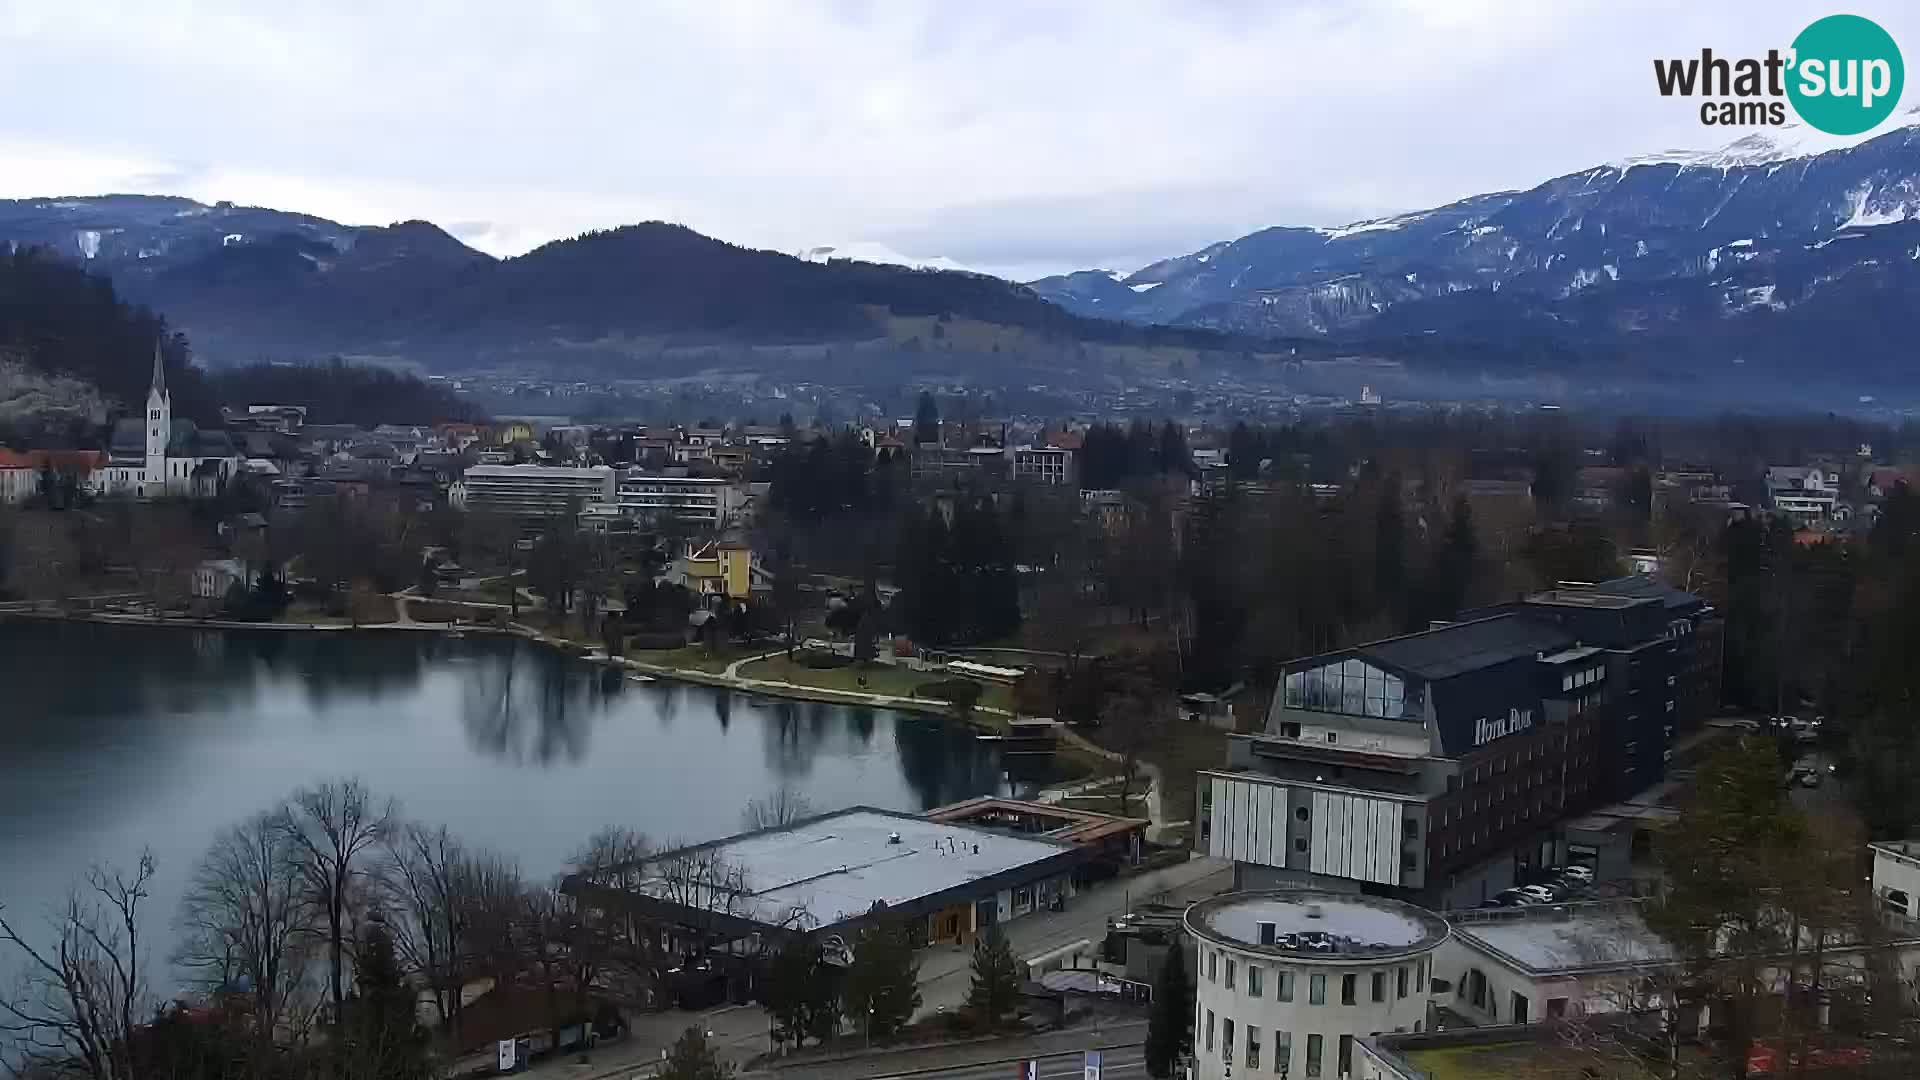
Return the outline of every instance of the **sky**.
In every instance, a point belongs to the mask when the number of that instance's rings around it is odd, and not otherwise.
[[[1722,144],[1734,135],[1700,125],[1694,104],[1656,94],[1651,59],[1692,54],[1755,55],[1786,46],[1807,22],[1842,9],[1877,20],[1920,61],[1920,4],[1861,1],[1845,8],[1771,0],[1170,0],[821,0],[631,0],[619,3],[460,2],[272,4],[135,0],[0,0],[0,198],[142,191],[271,206],[367,225],[424,217],[478,248],[505,257],[589,229],[658,218],[736,243],[790,252],[826,247],[868,258],[965,267],[1022,279],[1079,268],[1128,269],[1276,224],[1331,226],[1536,182],[1635,153]]]

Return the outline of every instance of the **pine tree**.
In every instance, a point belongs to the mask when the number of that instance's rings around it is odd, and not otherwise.
[[[832,1034],[837,1017],[837,1004],[834,998],[834,981],[822,964],[818,946],[803,939],[792,940],[776,954],[770,967],[766,1003],[775,1023],[776,1038],[797,1047],[803,1045],[807,1038],[823,1039]]]
[[[940,440],[940,415],[936,401],[930,392],[922,391],[919,396],[913,428],[913,438],[916,447],[926,444],[938,444]]]
[[[918,982],[919,963],[908,940],[904,926],[884,913],[884,905],[877,904],[873,920],[861,933],[854,947],[854,958],[846,976],[842,1012],[849,1022],[874,1038],[883,1038],[904,1027],[921,1004]]]
[[[977,1021],[989,1028],[999,1026],[1017,1010],[1021,989],[1021,979],[1009,943],[1000,928],[996,925],[990,927],[976,938],[972,960],[972,985],[968,1000],[968,1007]]]
[[[365,934],[357,964],[356,982],[358,995],[351,1008],[352,1023],[345,1050],[353,1064],[349,1074],[384,1080],[422,1080],[430,1075],[425,1034],[417,1022],[414,992],[403,982],[390,935],[382,922],[374,921]]]
[[[662,1068],[655,1076],[660,1080],[727,1080],[734,1075],[736,1069],[730,1064],[721,1062],[707,1042],[704,1033],[697,1027],[688,1027],[674,1044]]]
[[[1177,1058],[1191,1048],[1192,988],[1185,970],[1185,946],[1177,942],[1169,948],[1154,990],[1154,999],[1144,1051],[1148,1075],[1158,1078],[1171,1077]]]

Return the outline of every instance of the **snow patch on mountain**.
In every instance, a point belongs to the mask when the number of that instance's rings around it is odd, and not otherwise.
[[[1330,241],[1361,233],[1381,231],[1390,231],[1402,228],[1409,218],[1383,218],[1353,223],[1336,229],[1315,229]]]
[[[80,230],[75,233],[76,246],[81,254],[85,259],[92,260],[98,256],[102,233],[96,230]]]
[[[1609,163],[1609,168],[1623,173],[1637,166],[1678,165],[1684,168],[1714,168],[1725,170],[1742,166],[1773,165],[1777,167],[1795,159],[1808,158],[1852,147],[1902,128],[1920,126],[1920,105],[1900,111],[1895,123],[1853,135],[1832,135],[1799,123],[1758,131],[1713,149],[1672,149],[1656,153],[1636,156]]]
[[[1129,288],[1136,293],[1144,293],[1160,286],[1164,282],[1153,282],[1130,285]]]
[[[1849,192],[1850,210],[1848,218],[1838,227],[1871,226],[1897,223],[1907,220],[1910,208],[1908,202],[1883,200],[1880,206],[1872,208],[1869,204],[1876,188],[1872,181],[1867,181]]]

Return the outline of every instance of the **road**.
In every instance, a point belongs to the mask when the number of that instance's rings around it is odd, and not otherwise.
[[[922,1080],[1016,1080],[1023,1061],[1039,1061],[1041,1078],[1083,1080],[1086,1048],[1097,1047],[1103,1058],[1102,1080],[1138,1080],[1146,1075],[1142,1055],[1146,1024],[1134,1023],[1099,1031],[1079,1028],[1020,1038],[930,1046],[811,1064],[794,1062],[751,1075],[777,1076],[781,1080]]]
[[[903,1074],[894,1074],[916,1080],[1015,1080],[1026,1077],[1019,1062],[997,1062],[987,1064],[962,1066],[934,1071]],[[1101,1080],[1130,1080],[1147,1076],[1142,1047],[1110,1048],[1102,1052]],[[1083,1052],[1048,1056],[1037,1059],[1039,1080],[1084,1080],[1084,1056]]]

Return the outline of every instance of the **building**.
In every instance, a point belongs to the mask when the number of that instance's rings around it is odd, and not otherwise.
[[[468,468],[452,488],[454,505],[473,512],[504,514],[523,517],[554,517],[590,506],[617,502],[617,472],[609,466],[565,467],[526,464],[522,465],[476,465]]]
[[[1771,466],[1766,471],[1765,480],[1769,501],[1773,510],[1803,524],[1832,517],[1836,506],[1840,477],[1836,470],[1815,465],[1803,467]]]
[[[617,503],[622,513],[641,522],[668,519],[717,530],[733,522],[743,510],[747,501],[746,488],[733,478],[687,475],[684,471],[668,472],[631,468],[620,474],[617,486]]]
[[[1449,914],[1455,933],[1438,957],[1435,974],[1453,988],[1449,1008],[1476,1025],[1519,1024],[1590,1014],[1625,1011],[1654,1006],[1640,991],[1640,975],[1653,968],[1678,964],[1678,953],[1645,925],[1635,901],[1483,909]]]
[[[1872,861],[1871,881],[1874,895],[1886,913],[1920,921],[1920,844],[1911,840],[1869,844]]]
[[[1238,888],[1306,886],[1397,897],[1438,909],[1473,907],[1540,867],[1564,861],[1563,820],[1647,788],[1662,779],[1693,654],[1682,649],[1679,622],[1692,626],[1707,610],[1697,599],[1636,578],[1553,591],[1433,629],[1287,663],[1262,731],[1229,737],[1227,768],[1199,774],[1196,847],[1235,862]]]
[[[165,384],[162,354],[156,342],[151,383],[143,418],[122,418],[114,424],[101,493],[135,495],[147,498],[170,497],[210,497],[218,494],[241,469],[245,458],[224,430],[201,431],[193,421],[172,417],[170,393]]]
[[[50,469],[59,483],[66,484],[69,478],[76,491],[87,494],[99,494],[103,489],[108,459],[106,455],[93,450],[33,450],[17,452],[0,448],[0,504],[18,503],[41,495],[46,472]]]
[[[1356,1047],[1353,1080],[1646,1080],[1649,1065],[1638,1049],[1658,1042],[1659,1017],[1644,1017],[1568,1028],[1545,1024],[1466,1028],[1414,1034],[1388,1034],[1361,1039]],[[1699,1047],[1689,1044],[1681,1048],[1684,1076],[1704,1075],[1709,1063]],[[1625,1025],[1637,1025],[1634,1030],[1618,1030]]]
[[[1308,890],[1228,893],[1192,904],[1185,916],[1185,928],[1197,945],[1193,1077],[1203,1080],[1242,1076],[1344,1077],[1352,1071],[1357,1039],[1388,1032],[1417,1032],[1431,1026],[1428,1007],[1434,955],[1450,935],[1447,922],[1432,913],[1393,900]]]
[[[235,585],[250,585],[250,578],[247,564],[242,560],[235,558],[202,560],[193,571],[190,593],[196,599],[222,601]]]
[[[1062,805],[990,796],[983,796],[927,811],[926,817],[933,821],[1009,831],[1023,835],[1037,835],[1074,844],[1089,852],[1089,861],[1083,865],[1082,879],[1104,875],[1121,867],[1137,865],[1141,857],[1147,820],[1106,814]]]
[[[758,577],[764,576],[751,546],[742,540],[714,540],[689,545],[686,553],[675,568],[685,587],[704,600],[718,598],[735,601],[744,601],[750,599]]]
[[[1047,485],[1076,486],[1078,481],[1075,465],[1075,451],[1070,448],[1046,445],[1016,447],[1011,452],[1011,473],[1015,480],[1027,480]]]
[[[881,904],[889,916],[907,919],[910,937],[918,943],[969,943],[984,928],[1063,904],[1075,894],[1074,871],[1087,857],[1085,849],[1063,840],[983,829],[867,807],[855,807],[656,855],[631,888],[620,889],[575,877],[565,885],[601,910],[627,910],[664,925],[679,938],[697,936],[705,948],[724,950],[754,938],[762,942],[795,934],[836,936],[847,942]],[[689,881],[688,867],[702,868]]]

